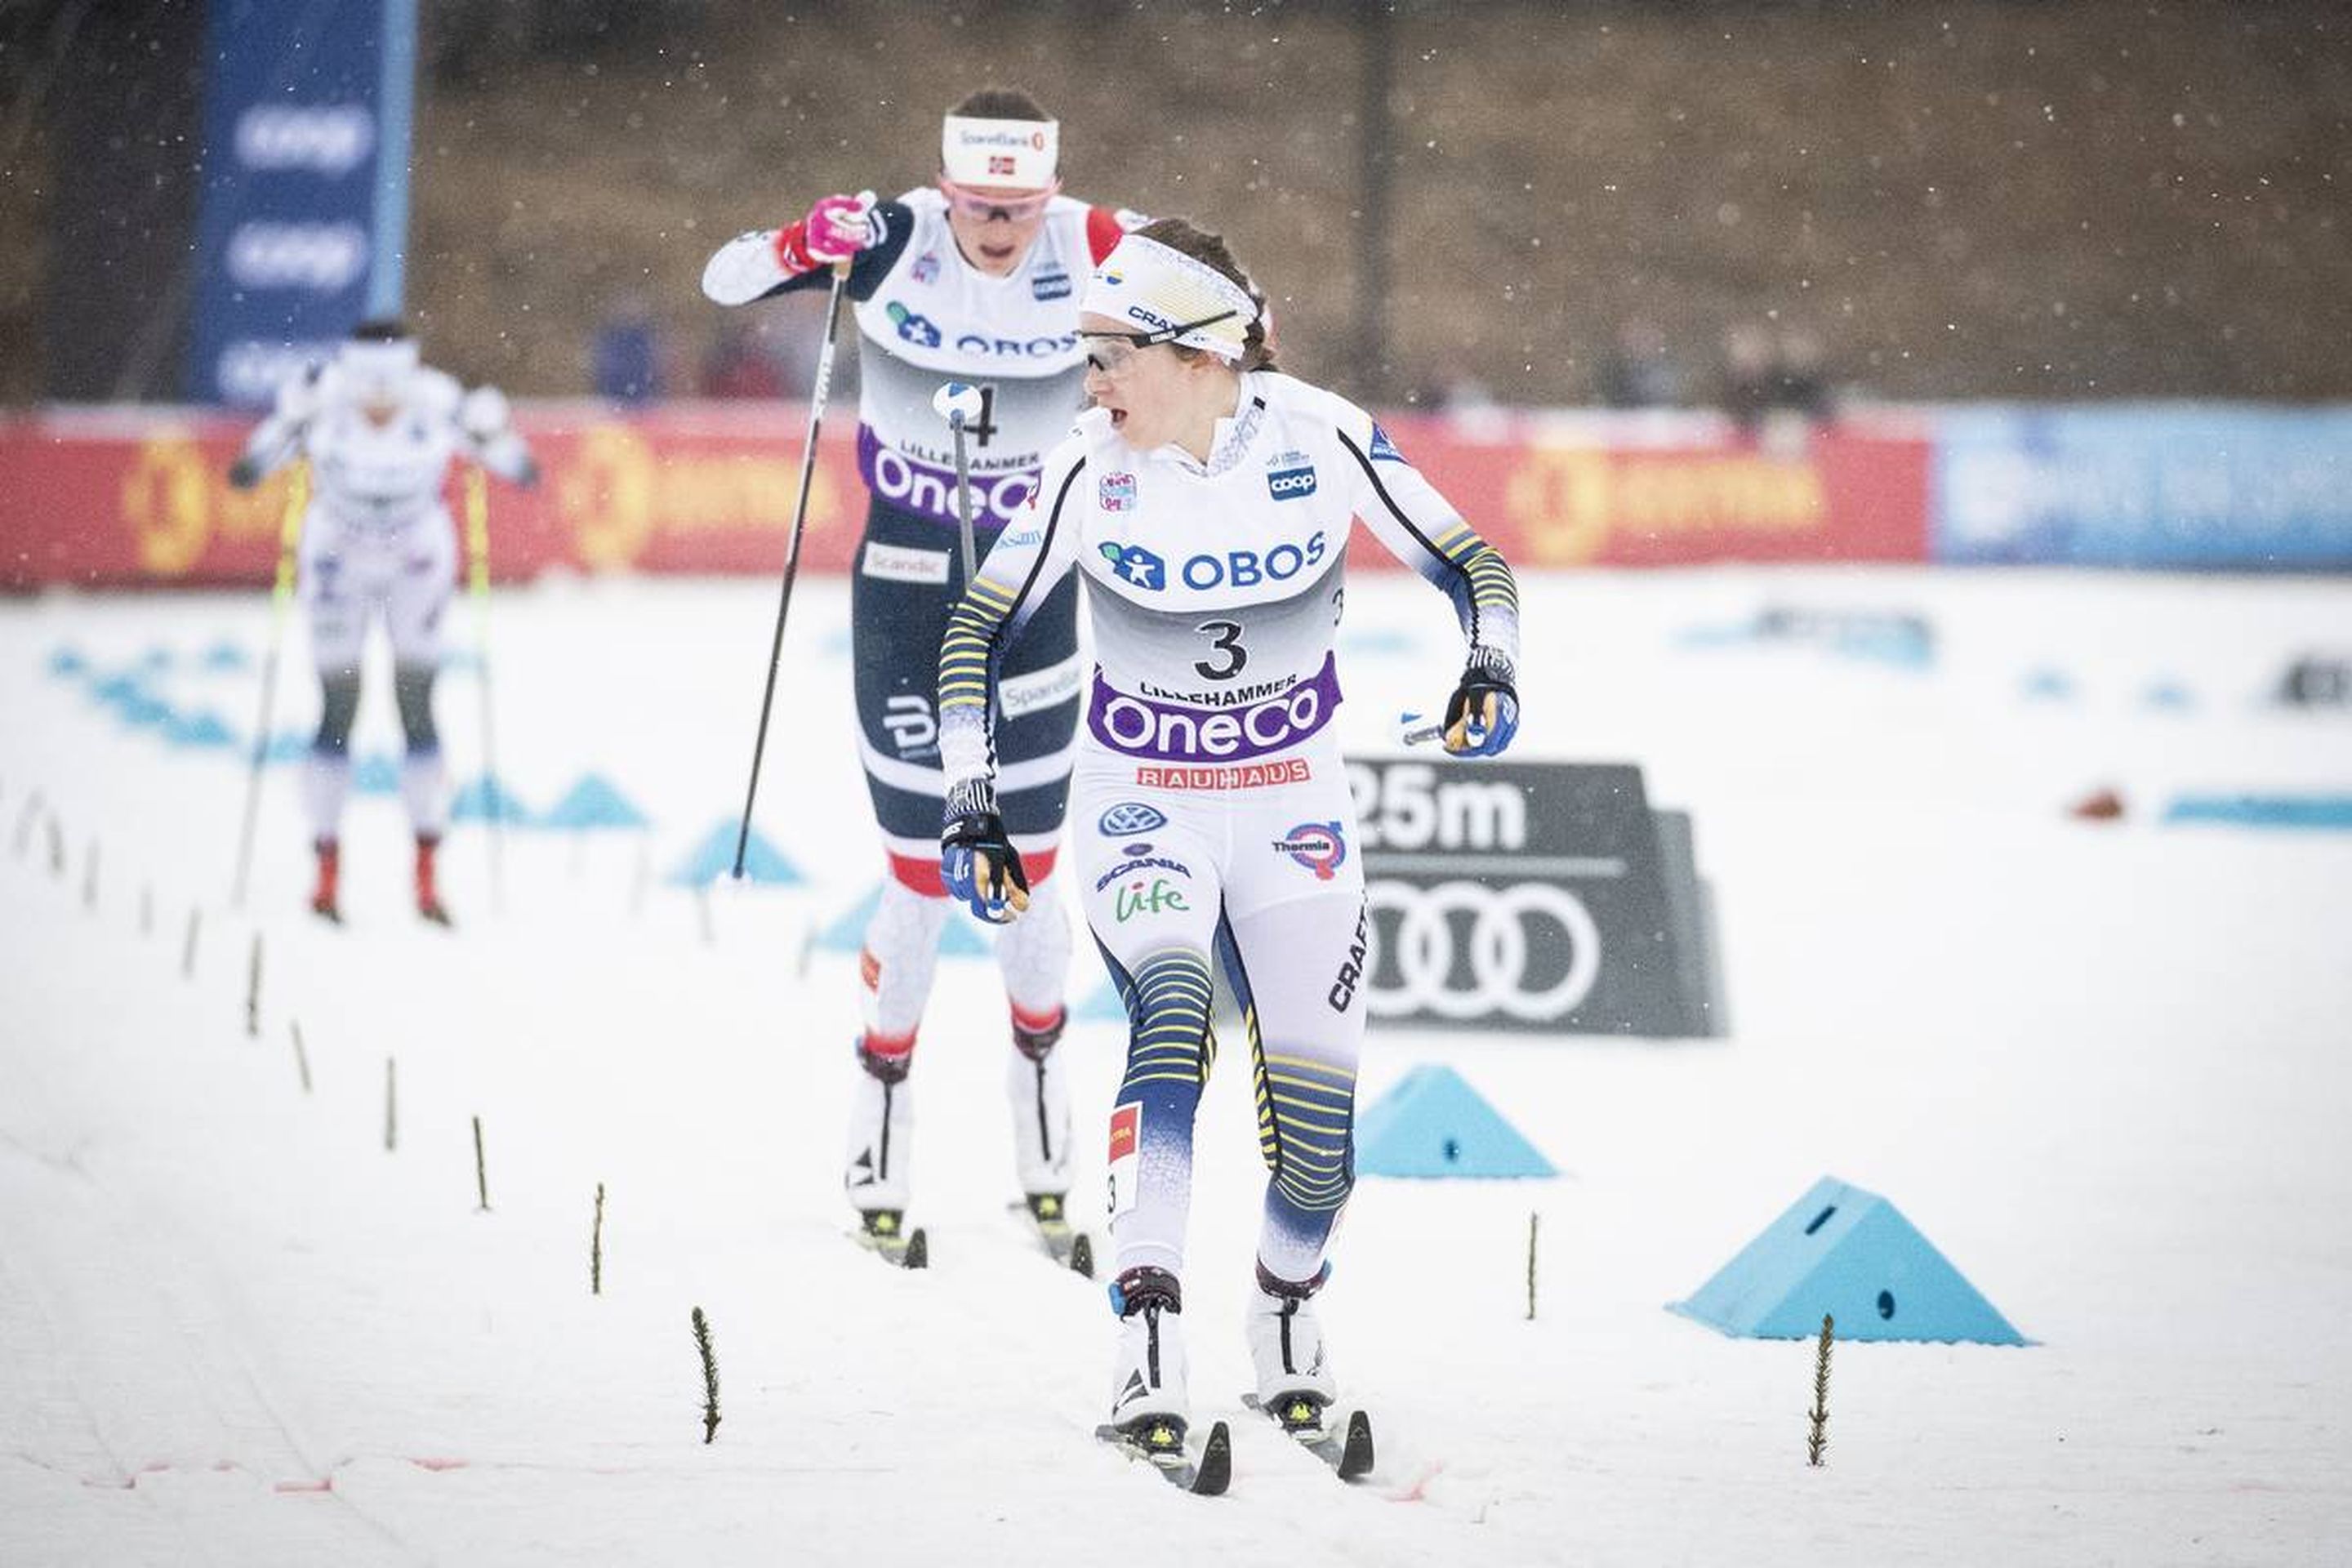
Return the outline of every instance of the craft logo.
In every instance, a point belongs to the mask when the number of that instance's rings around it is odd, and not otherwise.
[[[1373,460],[1403,463],[1407,460],[1381,426],[1377,422],[1373,425],[1370,458]]]
[[[1327,1004],[1337,1013],[1345,1014],[1352,1004],[1362,979],[1369,952],[1369,902],[1360,908],[1360,916],[1353,939],[1327,994]]]
[[[901,303],[893,300],[886,305],[886,312],[902,340],[924,348],[937,348],[941,341],[940,330],[924,316],[909,310]]]
[[[1149,888],[1139,879],[1118,890],[1115,903],[1115,919],[1122,924],[1136,915],[1157,915],[1167,911],[1186,912],[1190,909],[1181,892],[1171,885],[1166,877],[1153,878]]]
[[[1284,838],[1274,841],[1274,847],[1313,871],[1318,880],[1331,881],[1338,868],[1346,861],[1347,850],[1339,821],[1302,824],[1291,829]]]
[[[1134,506],[1137,494],[1137,483],[1134,474],[1116,472],[1102,476],[1098,483],[1098,501],[1101,510],[1107,512],[1127,511]]]
[[[1166,816],[1151,805],[1139,802],[1124,802],[1111,805],[1104,811],[1098,820],[1098,829],[1107,837],[1132,837],[1157,831],[1167,825]]]
[[[1098,548],[1120,582],[1151,592],[1160,591],[1166,584],[1165,563],[1154,553],[1139,546],[1124,546],[1107,542]]]

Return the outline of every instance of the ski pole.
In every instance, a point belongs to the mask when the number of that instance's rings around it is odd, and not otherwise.
[[[970,416],[985,411],[983,394],[968,384],[949,381],[936,391],[932,399],[934,410],[947,419],[952,435],[956,487],[964,584],[969,586],[976,573],[974,529],[970,497],[965,428]]]
[[[797,571],[820,427],[833,374],[835,331],[851,263],[835,262],[813,388],[796,502],[789,536],[781,592],[746,796],[730,878],[738,884],[743,879],[747,847],[781,656],[782,643]]]
[[[263,771],[271,740],[275,691],[284,623],[296,583],[298,548],[308,500],[308,461],[299,459],[289,471],[280,535],[280,547],[272,593],[271,626],[264,661],[259,706],[249,762],[248,778],[232,890],[232,907],[243,910],[256,829]]]
[[[476,608],[478,674],[480,695],[484,788],[488,822],[493,912],[503,911],[501,787],[496,772],[489,639],[490,580],[488,522],[488,509],[487,474],[479,464],[467,464],[464,472],[469,589]]]

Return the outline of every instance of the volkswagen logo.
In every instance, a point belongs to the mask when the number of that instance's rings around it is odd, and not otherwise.
[[[1168,820],[1162,812],[1149,805],[1137,802],[1125,802],[1113,805],[1104,811],[1098,820],[1098,830],[1108,837],[1136,837],[1156,831],[1166,825]]]
[[[1423,1013],[1458,1022],[1499,1013],[1527,1024],[1552,1023],[1567,1017],[1586,1000],[1600,974],[1600,934],[1591,914],[1570,889],[1532,880],[1497,888],[1465,879],[1423,886],[1381,879],[1367,887],[1372,937],[1366,991],[1370,1016],[1389,1019]],[[1565,972],[1533,990],[1529,984],[1530,952],[1564,942],[1569,954]],[[1383,931],[1393,931],[1393,954],[1383,952]],[[1378,918],[1384,910],[1395,916],[1391,925]],[[1468,984],[1459,974],[1465,956]]]

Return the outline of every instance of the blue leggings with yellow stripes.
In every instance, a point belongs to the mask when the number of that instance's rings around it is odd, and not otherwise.
[[[1276,1278],[1301,1283],[1316,1278],[1352,1185],[1352,1100],[1363,1033],[1364,899],[1351,805],[1337,760],[1305,781],[1255,790],[1197,795],[1135,786],[1135,764],[1082,753],[1072,812],[1074,888],[1131,1020],[1127,1069],[1112,1110],[1108,1154],[1111,1222],[1118,1270],[1148,1265],[1181,1274],[1190,1204],[1195,1113],[1219,1046],[1213,1022],[1213,973],[1223,975],[1249,1051],[1260,1150],[1269,1172],[1259,1233],[1258,1261]]]

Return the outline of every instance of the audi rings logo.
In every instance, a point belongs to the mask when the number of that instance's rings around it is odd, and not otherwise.
[[[1528,1024],[1557,1023],[1582,1005],[1599,977],[1601,955],[1599,929],[1573,891],[1551,883],[1528,881],[1496,887],[1459,879],[1424,887],[1382,879],[1367,888],[1371,938],[1365,990],[1371,1016],[1391,1018],[1423,1014],[1458,1022],[1499,1014]]]

